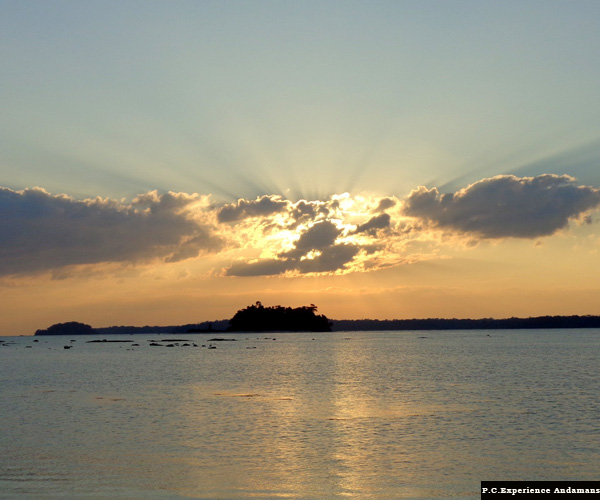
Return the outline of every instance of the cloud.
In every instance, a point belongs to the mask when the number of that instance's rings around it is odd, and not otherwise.
[[[235,263],[225,271],[227,276],[258,276],[279,275],[288,272],[295,272],[296,274],[323,273],[330,273],[345,269],[345,265],[352,261],[355,256],[359,253],[360,249],[358,246],[349,244],[341,244],[337,245],[333,245],[317,253],[309,258],[304,259],[285,257],[287,258],[273,258],[247,262],[241,261]]]
[[[301,234],[295,244],[295,248],[280,255],[287,258],[299,258],[306,255],[312,250],[323,250],[333,245],[335,241],[342,232],[336,225],[329,221],[322,221],[315,224]]]
[[[352,261],[355,256],[359,253],[360,249],[357,245],[351,244],[339,244],[332,245],[324,249],[312,259],[305,259],[298,262],[296,268],[303,273],[314,273],[333,272],[344,269],[345,266]]]
[[[379,199],[354,199],[346,194],[320,200],[290,202],[274,195],[267,195],[251,200],[242,199],[219,207],[210,203],[209,197],[195,194],[150,192],[139,195],[130,202],[98,198],[79,201],[67,195],[54,195],[41,188],[26,189],[22,192],[0,187],[0,276],[36,273],[50,271],[57,277],[67,278],[83,271],[73,266],[88,265],[90,274],[97,271],[92,266],[100,264],[138,264],[156,260],[172,263],[197,257],[200,253],[213,252],[233,263],[225,274],[239,276],[349,272],[357,267],[357,256],[375,255],[375,248],[381,249],[386,246],[377,241],[377,229],[390,226],[390,216],[386,214],[373,215],[373,207],[382,205]],[[247,256],[259,252],[259,259],[248,260]],[[371,261],[369,268],[377,268]]]
[[[167,264],[195,258],[201,254],[212,253],[209,265],[229,276],[264,276],[318,274],[340,274],[370,271],[442,256],[440,245],[457,240],[452,233],[466,234],[473,243],[479,238],[537,238],[550,235],[567,226],[571,220],[587,221],[592,210],[600,206],[600,190],[589,186],[577,186],[573,177],[545,174],[535,177],[497,176],[476,182],[453,194],[441,194],[438,189],[421,187],[414,190],[402,201],[395,197],[352,196],[346,193],[319,200],[290,201],[275,195],[266,195],[250,200],[245,199],[219,206],[213,204],[208,195],[149,192],[138,196],[130,202],[101,199],[76,200],[66,195],[53,195],[40,188],[15,191],[0,187],[0,276],[51,271],[55,276],[67,278],[83,270],[76,265],[84,265],[92,273],[129,264],[142,264],[159,260]]]
[[[391,198],[382,198],[379,202],[379,203],[375,211],[378,212],[382,212],[396,205],[396,200],[395,200]]]
[[[321,201],[311,201],[302,200],[290,205],[288,214],[290,219],[288,225],[289,228],[294,228],[301,224],[307,224],[313,221],[328,218],[333,211],[337,209],[337,202],[333,200]]]
[[[370,219],[365,223],[357,226],[356,233],[367,232],[373,233],[375,230],[387,228],[391,225],[390,224],[391,218],[389,214],[384,213],[379,215],[375,216]]]
[[[338,227],[332,221],[322,221],[314,224],[303,231],[295,242],[292,249],[278,254],[276,258],[270,258],[247,262],[237,262],[226,271],[227,275],[243,276],[276,275],[288,272],[295,272],[300,274],[334,272],[343,269],[345,265],[351,261],[360,250],[359,246],[354,244],[337,242],[338,237],[344,233],[343,229]]]
[[[224,205],[218,212],[217,216],[219,222],[234,222],[242,219],[254,217],[263,217],[285,210],[288,206],[290,202],[283,200],[279,195],[264,195],[254,200],[250,200],[240,199],[235,203]]]
[[[236,242],[242,257],[223,270],[227,276],[259,276],[278,275],[295,276],[307,274],[342,274],[377,270],[432,257],[432,240],[430,234],[422,229],[424,224],[400,214],[400,203],[397,198],[387,197],[352,196],[346,193],[321,200],[289,202],[282,211],[262,217],[241,219],[234,224],[225,224],[229,231],[229,239]],[[251,259],[247,257],[249,248],[253,250]],[[389,208],[391,213],[382,213]]]
[[[201,251],[216,251],[223,243],[213,232],[211,225],[195,219],[189,207],[201,201],[199,196],[182,193],[169,193],[161,195],[153,191],[137,197],[130,205],[100,198],[79,201],[65,195],[53,195],[40,188],[15,191],[0,187],[0,275],[31,273],[59,269],[68,265],[116,262],[136,262],[159,258],[171,262],[195,256]]]
[[[483,238],[533,238],[550,235],[568,226],[570,220],[583,218],[588,212],[600,206],[600,190],[592,187],[575,185],[575,179],[567,175],[544,174],[534,177],[518,177],[511,175],[503,175],[481,180],[453,194],[440,194],[436,188],[429,189],[422,187],[412,191],[404,201],[403,214],[422,219],[435,227],[471,233]]]
[[[248,276],[264,276],[279,275],[294,269],[296,262],[292,261],[271,258],[269,259],[263,259],[256,261],[239,261],[232,264],[226,271],[226,275],[231,276],[247,277]]]

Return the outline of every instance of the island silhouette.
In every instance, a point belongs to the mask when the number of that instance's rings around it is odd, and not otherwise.
[[[523,318],[514,317],[502,319],[485,318],[479,319],[444,319],[440,318],[380,320],[374,319],[342,320],[331,320],[322,314],[317,314],[317,308],[314,304],[294,308],[281,306],[265,306],[258,300],[253,304],[237,311],[231,319],[209,321],[193,324],[170,326],[114,326],[98,328],[75,321],[55,324],[46,329],[40,329],[35,332],[35,336],[50,335],[70,335],[166,333],[257,332],[269,332],[278,331],[303,332],[410,330],[478,330],[501,329],[543,329],[566,328],[600,328],[600,316],[587,315],[581,316],[543,316]]]
[[[286,331],[331,332],[331,323],[326,316],[316,314],[318,308],[313,304],[295,308],[279,306],[265,307],[259,300],[255,304],[238,311],[229,321],[230,325],[227,331],[236,332],[249,331],[253,332],[268,331]]]

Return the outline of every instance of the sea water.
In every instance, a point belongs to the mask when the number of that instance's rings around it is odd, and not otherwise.
[[[600,480],[600,378],[598,372],[600,329],[568,330],[288,333],[75,337],[3,337],[0,348],[0,498],[26,500],[315,499],[476,499],[482,480]],[[92,342],[103,338],[128,342]],[[214,337],[236,340],[209,340]]]

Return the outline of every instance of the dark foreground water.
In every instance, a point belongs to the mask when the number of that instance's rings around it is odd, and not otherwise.
[[[149,346],[151,341],[174,339],[167,335],[106,337],[130,342],[85,343],[89,337],[4,337],[0,350],[0,498],[25,500],[309,499],[335,499],[388,500],[406,498],[479,499],[480,480],[600,480],[600,378],[598,374],[600,330],[539,330],[533,331],[367,332],[320,334],[212,334],[238,340],[208,342],[208,335],[177,336],[174,347]]]

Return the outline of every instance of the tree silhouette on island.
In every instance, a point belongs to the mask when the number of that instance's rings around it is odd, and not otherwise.
[[[302,331],[313,332],[331,332],[331,323],[326,316],[316,314],[318,308],[313,304],[295,308],[279,306],[265,307],[259,300],[253,305],[249,306],[244,309],[240,310],[229,320],[230,324],[228,331],[235,332],[252,331],[250,332],[269,331],[291,331],[298,332]]]

